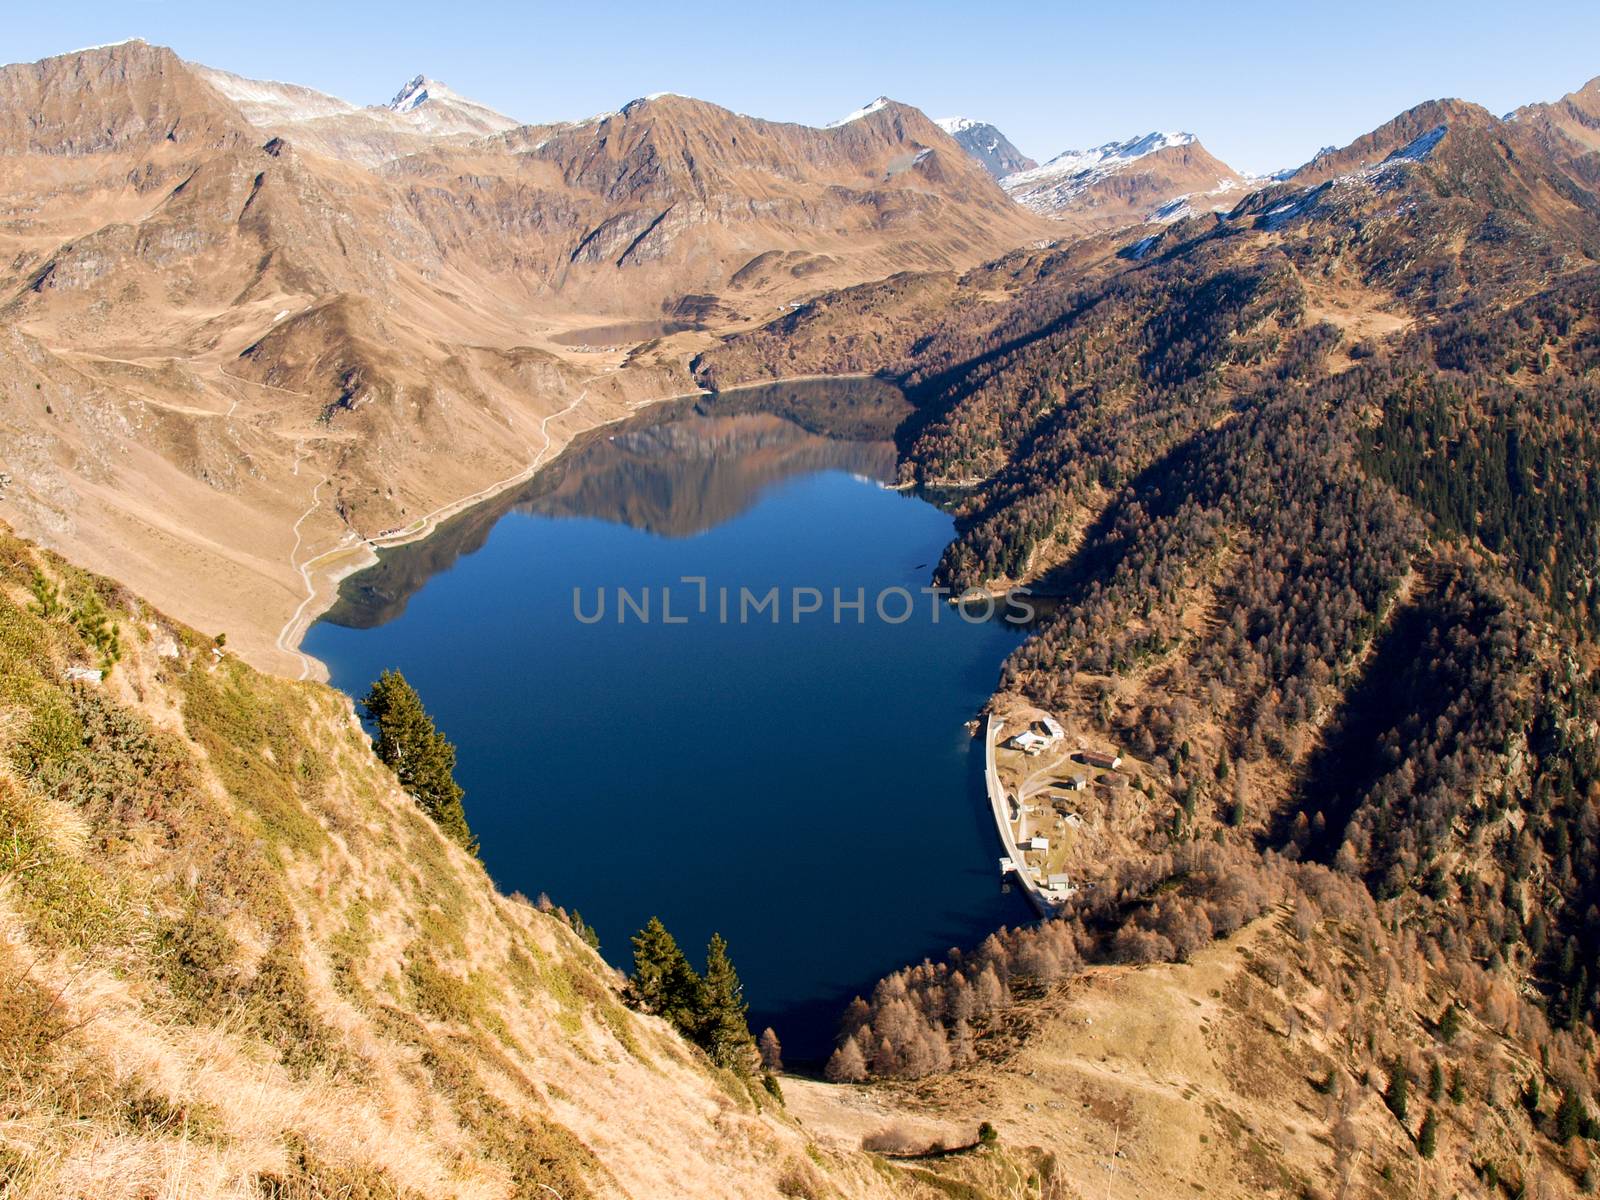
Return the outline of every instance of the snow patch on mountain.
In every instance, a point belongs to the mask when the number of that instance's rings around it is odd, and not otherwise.
[[[1207,190],[1188,193],[1175,197],[1155,210],[1147,219],[1150,223],[1170,224],[1194,215],[1198,212],[1228,212],[1237,202],[1229,197],[1233,193],[1253,189],[1261,184],[1262,180],[1246,178],[1240,179],[1219,179],[1215,187]]]
[[[386,106],[390,110],[403,113],[411,111],[433,98],[436,93],[442,97],[449,94],[447,89],[420,73],[404,86]]]
[[[886,107],[890,102],[887,97],[881,96],[866,105],[852,112],[840,119],[826,124],[823,128],[832,129],[844,126],[866,117]]]
[[[361,106],[305,86],[244,77],[195,63],[189,65],[196,75],[237,107],[245,120],[262,131],[285,137],[324,155],[347,157],[371,166],[419,148],[419,140],[480,138],[513,130],[521,123],[459,95],[426,75],[417,75],[386,104]]]
[[[1391,162],[1405,161],[1420,162],[1428,158],[1446,133],[1447,127],[1441,124],[1415,138],[1404,147],[1390,154],[1386,161]]]
[[[259,126],[272,126],[351,114],[359,111],[357,106],[333,96],[303,86],[267,80],[256,80],[196,64],[192,67],[202,79],[237,106],[250,123]]]
[[[1007,177],[1007,189],[1032,187],[1045,183],[1064,183],[1082,179],[1084,187],[1142,157],[1166,148],[1191,144],[1196,141],[1195,135],[1182,132],[1154,132],[1121,142],[1112,142],[1085,150],[1067,150],[1038,167]]]
[[[999,152],[1003,136],[992,124],[967,118],[937,118],[934,123],[976,154]]]
[[[668,91],[659,91],[631,100],[622,106],[618,113],[630,115],[643,106],[652,102],[668,98],[688,98],[679,93]],[[617,115],[615,112],[611,114],[601,114],[601,119],[609,115]]]
[[[431,136],[480,135],[504,132],[517,127],[520,123],[459,94],[446,85],[420,73],[406,84],[384,108],[403,117],[422,132]]]
[[[117,41],[82,47],[67,52],[68,55],[82,54],[104,49],[110,49],[128,45],[148,45],[143,37],[130,37]]]
[[[1111,142],[1085,150],[1068,150],[1037,167],[1006,176],[1000,180],[1001,186],[1016,200],[1035,211],[1048,212],[1059,209],[1100,181],[1120,172],[1136,161],[1160,150],[1192,144],[1197,140],[1194,134],[1179,131],[1167,132],[1158,131],[1119,142]]]
[[[934,122],[961,146],[968,156],[983,166],[993,178],[998,179],[1037,166],[1034,161],[1021,153],[998,128],[988,122],[966,117],[947,117],[938,119]]]

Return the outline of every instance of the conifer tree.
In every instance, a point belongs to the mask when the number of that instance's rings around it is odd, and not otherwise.
[[[708,946],[706,971],[704,980],[699,1042],[717,1065],[736,1069],[748,1064],[752,1041],[746,1018],[748,1006],[743,998],[742,985],[727,952],[727,944],[720,934],[714,934]]]
[[[574,909],[571,914],[571,926],[574,932],[588,945],[598,952],[600,948],[600,942],[598,934],[593,928],[585,922],[578,910]]]
[[[644,929],[633,937],[634,957],[634,972],[628,984],[626,995],[629,1004],[643,1011],[663,1017],[682,1033],[693,1036],[697,1031],[703,1006],[703,984],[671,934],[657,917],[652,917]]]
[[[39,571],[35,570],[32,582],[31,589],[34,600],[30,607],[31,611],[46,619],[53,620],[59,618],[65,610],[62,600],[59,586]]]
[[[1437,1118],[1435,1112],[1430,1109],[1425,1116],[1418,1137],[1418,1150],[1422,1157],[1431,1159],[1435,1154],[1437,1146]]]
[[[393,769],[402,787],[446,834],[470,853],[477,854],[477,842],[469,830],[462,804],[463,790],[453,778],[457,752],[424,709],[418,694],[398,671],[385,670],[361,702],[363,714],[376,725],[375,750],[380,760]]]
[[[1563,1093],[1555,1117],[1555,1129],[1557,1140],[1565,1145],[1581,1133],[1584,1123],[1584,1113],[1582,1104],[1574,1090],[1568,1087]]]
[[[1438,1027],[1440,1039],[1447,1043],[1452,1042],[1459,1031],[1460,1025],[1460,1011],[1456,1003],[1452,1002],[1446,1008],[1441,1016]]]
[[[1393,1065],[1384,1098],[1387,1106],[1398,1119],[1404,1121],[1407,1115],[1410,1079],[1409,1070],[1403,1062],[1397,1060]]]

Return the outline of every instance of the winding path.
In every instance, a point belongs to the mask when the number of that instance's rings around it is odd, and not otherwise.
[[[293,524],[294,542],[289,555],[289,565],[301,578],[306,593],[293,614],[279,632],[275,645],[283,652],[296,655],[302,660],[298,680],[308,679],[315,661],[298,647],[308,621],[307,611],[317,598],[317,584],[311,572],[323,560],[349,551],[354,533],[348,530],[337,545],[302,562],[297,561],[302,545],[302,526],[321,505],[320,490],[331,480],[324,475],[313,488],[310,505]],[[442,520],[529,478],[538,470],[553,445],[548,426],[551,422],[576,410],[588,396],[586,387],[564,408],[545,416],[538,424],[543,444],[526,467],[514,475],[425,514],[401,530],[361,541],[370,553],[381,547],[395,545],[425,536]],[[299,457],[294,470],[298,475]]]

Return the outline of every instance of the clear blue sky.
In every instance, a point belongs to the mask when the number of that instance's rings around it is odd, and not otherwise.
[[[882,93],[917,105],[933,116],[968,115],[992,121],[1036,158],[1153,129],[1188,129],[1240,170],[1266,170],[1302,162],[1323,144],[1342,144],[1422,99],[1457,95],[1502,112],[1528,100],[1555,98],[1600,74],[1600,3],[1590,0],[1384,4],[1361,1],[1276,0],[1272,3],[945,3],[803,3],[589,2],[285,0],[247,5],[207,0],[86,0],[24,5],[12,0],[0,39],[0,59],[20,62],[133,35],[171,46],[187,58],[248,75],[294,81],[361,102],[385,101],[412,75],[423,71],[516,118],[530,121],[578,118],[654,91],[681,91],[759,116],[821,124]]]

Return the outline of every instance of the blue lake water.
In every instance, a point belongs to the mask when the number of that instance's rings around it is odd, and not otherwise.
[[[842,1006],[886,972],[1028,917],[1020,897],[1003,893],[995,862],[1000,848],[982,792],[980,746],[963,727],[989,697],[1001,663],[1021,635],[1003,622],[970,623],[921,592],[952,533],[952,520],[933,504],[885,487],[896,466],[891,432],[908,410],[896,392],[869,380],[752,390],[657,412],[577,444],[523,492],[462,516],[426,541],[387,552],[379,566],[347,581],[339,604],[309,632],[304,648],[328,664],[335,684],[356,696],[386,667],[402,669],[460,753],[458,775],[486,866],[500,886],[580,910],[615,965],[630,965],[630,934],[658,914],[698,964],[714,930],[727,937],[758,1029],[773,1024],[794,1062],[825,1056]],[[738,606],[741,587],[758,600],[777,587],[779,614]],[[847,602],[862,589],[867,611],[831,611],[835,588]],[[635,601],[619,622],[618,588]],[[719,620],[721,588],[729,594],[729,620]],[[663,591],[676,621],[662,620]],[[651,621],[636,616],[648,593]]]

